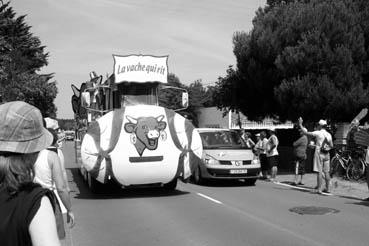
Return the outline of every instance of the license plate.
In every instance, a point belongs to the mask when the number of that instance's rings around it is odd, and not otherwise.
[[[234,170],[230,170],[230,174],[243,174],[247,173],[247,169],[237,170],[238,169]]]

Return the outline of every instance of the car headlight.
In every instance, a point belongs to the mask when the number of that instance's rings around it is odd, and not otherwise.
[[[251,162],[252,165],[259,165],[260,163],[260,162],[259,158],[255,155],[252,161]]]
[[[219,161],[210,156],[206,156],[205,159],[205,164],[208,165],[219,165]]]

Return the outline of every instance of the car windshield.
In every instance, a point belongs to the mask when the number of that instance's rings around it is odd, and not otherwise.
[[[206,149],[229,148],[240,149],[247,149],[246,145],[239,135],[236,131],[216,131],[212,132],[201,132],[200,135],[202,140],[203,148]]]

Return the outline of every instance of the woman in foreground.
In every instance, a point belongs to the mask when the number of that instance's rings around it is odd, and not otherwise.
[[[43,126],[42,117],[40,111],[36,108],[24,102],[18,101],[0,104],[0,241],[2,246],[21,246],[25,245],[42,246],[59,246],[60,244],[57,233],[55,218],[53,210],[54,206],[51,192],[32,182],[33,180],[33,167],[39,151],[48,147],[52,141],[52,136]]]

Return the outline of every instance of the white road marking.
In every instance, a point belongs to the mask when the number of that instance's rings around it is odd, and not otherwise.
[[[198,195],[205,198],[218,204],[223,204],[223,203],[217,200],[205,195],[201,193],[197,193]]]
[[[274,183],[276,184],[288,187],[299,190],[313,191],[312,190],[311,188],[307,188],[303,187],[295,186],[283,183],[277,182]],[[330,193],[322,192],[322,195],[332,196],[334,194]]]
[[[325,244],[316,241],[297,232],[290,230],[290,229],[279,224],[276,224],[270,221],[257,216],[247,211],[245,211],[231,205],[225,204],[217,200],[198,192],[196,192],[196,194],[218,204],[221,204],[227,208],[231,210],[236,211],[253,220],[266,225],[270,226],[276,230],[289,234],[304,241],[309,243],[309,245],[311,245],[324,246]],[[277,184],[281,184],[285,185],[285,184],[277,182],[279,183]]]

